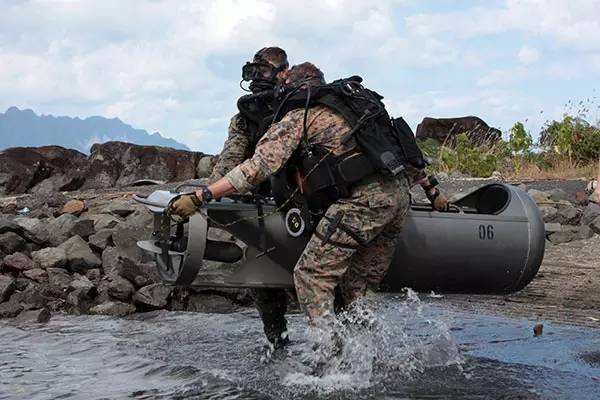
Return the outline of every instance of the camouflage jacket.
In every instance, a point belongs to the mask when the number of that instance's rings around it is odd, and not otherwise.
[[[304,115],[304,109],[296,109],[286,114],[280,122],[272,125],[258,143],[253,156],[227,173],[226,177],[238,192],[243,193],[248,191],[262,182],[282,168],[298,147],[303,139]],[[357,147],[356,141],[352,139],[342,145],[341,140],[352,129],[344,118],[333,110],[325,106],[317,106],[309,109],[307,119],[307,138],[309,143],[321,145],[337,156],[347,154]]]
[[[240,164],[250,156],[250,142],[249,137],[246,133],[247,125],[245,119],[238,113],[231,118],[230,124],[228,130],[228,137],[224,144],[223,149],[214,167],[208,182],[212,183],[223,177],[235,167]]]

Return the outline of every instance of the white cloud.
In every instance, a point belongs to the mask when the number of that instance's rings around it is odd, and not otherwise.
[[[498,64],[497,48],[481,50],[468,45],[466,38],[514,31],[523,35],[521,43],[534,43],[538,37],[548,38],[575,51],[592,51],[585,62],[600,68],[600,28],[596,10],[600,5],[600,0],[573,1],[509,0],[502,4],[447,13],[406,15],[404,5],[415,0],[386,1],[356,0],[309,0],[299,3],[286,0],[253,0],[159,1],[141,0],[65,1],[33,0],[11,2],[3,5],[0,17],[0,106],[30,107],[39,112],[83,117],[96,114],[118,117],[132,125],[178,139],[193,148],[212,152],[220,150],[230,117],[235,111],[235,100],[241,93],[238,86],[240,66],[258,49],[267,45],[280,45],[287,50],[292,63],[310,60],[322,67],[328,80],[361,72],[357,67],[368,70],[367,80],[376,80],[393,111],[417,123],[426,115],[451,116],[482,113],[499,122],[520,114],[512,108],[528,105],[528,99],[510,102],[516,95],[494,93],[484,97],[479,91],[501,88],[509,83],[521,81],[537,72],[565,78],[565,69],[580,70],[572,60],[543,62],[547,52],[526,46],[510,50],[513,59],[516,53],[523,66]],[[451,67],[464,82],[454,93],[444,83],[454,80]],[[421,82],[410,89],[402,85],[416,76]]]
[[[539,60],[540,56],[540,52],[536,48],[532,48],[528,46],[522,46],[519,51],[518,55],[520,62],[526,65],[532,64]]]
[[[407,17],[407,29],[417,34],[427,36],[449,32],[464,37],[474,37],[512,31],[551,37],[566,45],[584,49],[600,49],[600,19],[597,14],[600,7],[600,0],[583,0],[579,1],[561,0],[506,0],[503,6],[474,7],[469,9],[454,12],[431,14],[420,14]]]

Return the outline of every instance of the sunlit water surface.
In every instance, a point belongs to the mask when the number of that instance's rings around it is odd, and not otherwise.
[[[137,315],[129,318],[56,316],[46,325],[14,326],[7,322],[0,322],[0,399],[314,399],[581,399],[600,399],[600,331],[546,324],[543,336],[533,337],[533,322],[449,311],[429,299],[419,300],[413,293],[403,296],[383,294],[374,297],[347,318],[351,321],[338,327],[341,337],[332,342],[329,334],[309,330],[301,314],[289,316],[292,346],[272,353],[263,340],[260,322],[254,309],[232,314],[205,314],[160,312]]]

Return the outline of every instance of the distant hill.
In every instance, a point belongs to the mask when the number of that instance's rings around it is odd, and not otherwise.
[[[56,145],[81,151],[89,154],[90,147],[95,143],[102,143],[110,141],[121,141],[144,145],[154,145],[186,150],[190,149],[186,146],[172,139],[163,137],[157,132],[150,134],[144,129],[136,129],[116,118],[110,119],[98,116],[94,116],[83,119],[67,117],[57,117],[50,115],[38,115],[30,109],[21,110],[15,107],[9,107],[5,113],[0,113],[0,150],[12,147],[34,147],[46,145]]]

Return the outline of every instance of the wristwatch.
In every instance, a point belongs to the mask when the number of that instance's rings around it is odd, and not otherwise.
[[[207,186],[203,186],[201,189],[203,200],[204,203],[207,203],[214,198],[213,195],[213,193],[209,190]]]

